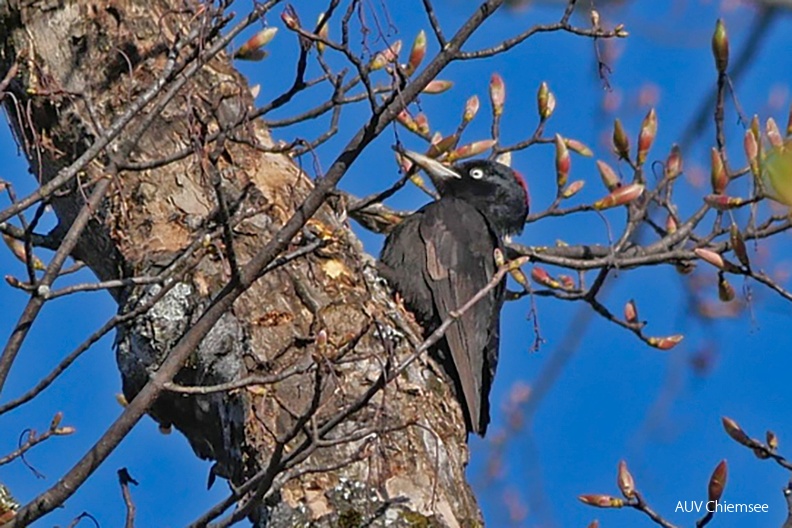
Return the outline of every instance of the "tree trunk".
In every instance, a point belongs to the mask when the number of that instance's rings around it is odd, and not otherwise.
[[[217,294],[293,214],[314,184],[286,155],[274,152],[272,139],[260,121],[248,117],[254,105],[248,86],[224,52],[203,60],[219,34],[205,4],[140,0],[83,1],[67,2],[0,2],[1,72],[18,67],[3,101],[12,126],[37,180],[45,186],[99,142],[110,139],[107,146],[56,192],[43,188],[61,224],[51,235],[64,235],[95,192],[103,195],[70,255],[89,266],[100,280],[157,277],[111,290],[121,312],[140,311],[118,332],[117,355],[125,395],[130,401],[157,370],[171,348],[213,302]],[[244,512],[258,525],[300,526],[316,520],[315,526],[469,526],[481,523],[477,505],[463,475],[468,454],[463,420],[457,403],[428,360],[422,356],[379,391],[382,375],[413,354],[421,335],[394,301],[344,219],[343,203],[326,203],[290,244],[283,264],[260,277],[217,322],[173,380],[175,384],[149,411],[156,420],[184,432],[198,456],[216,461],[213,472],[239,486],[256,479],[239,502],[256,497]],[[197,394],[179,387],[212,386],[242,380],[250,381]]]

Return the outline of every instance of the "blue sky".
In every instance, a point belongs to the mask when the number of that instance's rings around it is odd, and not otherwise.
[[[534,338],[527,298],[504,308],[501,361],[492,396],[493,425],[486,440],[473,439],[470,477],[490,526],[584,526],[596,517],[607,527],[654,526],[638,512],[595,510],[576,501],[580,493],[619,493],[614,482],[618,460],[626,459],[646,500],[673,522],[691,526],[697,516],[674,511],[678,501],[705,500],[708,476],[721,458],[729,461],[729,479],[725,501],[768,503],[767,514],[729,514],[716,517],[713,527],[779,526],[787,514],[781,488],[790,477],[781,468],[757,458],[724,435],[719,418],[724,415],[734,418],[753,436],[762,438],[767,428],[779,434],[783,454],[792,435],[788,412],[792,399],[788,390],[790,305],[757,285],[733,279],[737,292],[751,291],[752,303],[739,317],[702,321],[687,303],[691,283],[668,266],[615,273],[602,300],[616,312],[633,297],[651,335],[685,334],[685,341],[669,353],[650,349],[626,332],[593,316],[585,326],[575,325],[587,308],[548,299],[536,300],[543,345],[537,353],[529,350]],[[617,115],[634,139],[651,100],[658,112],[659,133],[649,159],[663,159],[715,82],[709,39],[717,16],[726,18],[734,55],[744,41],[756,12],[751,6],[712,0],[639,1],[601,11],[608,22],[625,22],[631,38],[618,43],[608,79],[613,91],[609,96],[596,74],[592,41],[567,34],[540,35],[508,53],[488,60],[453,65],[440,77],[456,82],[450,93],[422,97],[421,104],[433,127],[445,133],[454,130],[466,98],[477,93],[483,109],[466,134],[468,140],[485,139],[489,131],[487,89],[490,73],[500,72],[507,84],[507,109],[503,125],[504,142],[510,143],[530,136],[536,123],[535,94],[540,81],[549,82],[558,104],[546,131],[582,140],[594,149],[596,157],[618,166],[603,138]],[[209,464],[196,459],[179,433],[163,436],[151,419],[145,419],[67,505],[38,524],[63,525],[86,510],[104,526],[120,526],[124,512],[115,472],[125,466],[141,484],[132,490],[138,509],[138,526],[182,526],[226,494],[222,481],[206,492]],[[18,461],[0,468],[0,478],[23,503],[54,483],[94,441],[120,410],[114,395],[121,391],[110,336],[93,347],[67,374],[33,402],[2,417],[1,454],[13,450],[24,428],[45,429],[56,410],[65,412],[64,424],[77,426],[75,435],[50,441],[29,452],[28,459],[47,479],[39,479]],[[43,311],[12,372],[2,401],[23,393],[116,310],[107,294],[82,294],[54,302]],[[745,112],[786,123],[792,63],[788,13],[773,23],[735,89]],[[507,425],[503,406],[516,385],[532,385],[569,335],[579,336],[580,343],[528,424],[493,450],[493,440]],[[290,84],[296,40],[282,29],[270,46],[269,59],[239,65],[252,82],[262,84],[258,102],[265,103]],[[531,224],[519,241],[530,244],[607,242],[607,226],[595,216],[580,216]],[[383,188],[397,177],[395,164],[386,164],[395,135],[389,130],[351,168],[341,187],[360,196]],[[555,191],[552,147],[538,146],[514,155],[513,165],[527,176],[536,212],[549,205]],[[469,47],[490,45],[535,23],[556,21],[561,8],[543,5],[494,15]],[[693,144],[684,145],[687,180],[676,188],[682,212],[695,208],[706,190],[689,183],[706,164],[714,136],[711,125]],[[0,178],[11,181],[21,196],[35,185],[5,126],[0,128],[0,147],[6,159]],[[388,36],[410,43],[419,29],[429,29],[416,0],[388,3],[393,22],[401,31]],[[774,242],[761,242],[752,255],[769,274],[790,269],[789,235],[783,234]],[[325,168],[368,115],[364,106],[346,110],[338,135],[317,151]],[[590,202],[604,194],[592,160],[574,156],[571,179],[585,179],[586,186],[572,203]],[[0,335],[7,335],[26,298],[20,292],[0,283]],[[436,1],[447,34],[460,25],[475,3],[461,0]],[[742,162],[742,130],[730,104],[726,116],[731,159]],[[409,187],[388,202],[395,208],[414,209],[426,200],[421,193]],[[322,132],[322,120],[274,133],[276,138],[310,137]],[[712,271],[700,265],[701,295],[717,303]],[[0,270],[22,278],[25,268],[6,251],[0,251]],[[377,254],[383,239],[353,226],[371,252]],[[298,8],[303,21],[315,20],[320,2]],[[488,472],[494,452],[502,454],[502,467],[494,476]],[[408,147],[421,148],[421,143],[401,129],[398,134]],[[307,108],[322,95],[305,94],[296,105]],[[618,229],[622,212],[606,214],[612,229]],[[712,359],[705,370],[691,366],[698,356]],[[602,109],[606,97],[621,101],[612,112]],[[527,516],[513,521],[514,504],[525,509]],[[88,273],[69,278],[73,282],[92,280]],[[272,117],[284,117],[296,111],[292,106]]]

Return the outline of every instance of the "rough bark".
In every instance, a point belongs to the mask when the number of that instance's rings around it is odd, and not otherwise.
[[[263,275],[218,322],[174,380],[182,386],[211,385],[258,375],[282,380],[198,396],[169,392],[151,409],[152,417],[185,433],[197,455],[217,461],[214,472],[239,486],[266,467],[274,470],[265,498],[249,515],[257,524],[275,526],[364,526],[467,526],[480,524],[480,513],[463,475],[467,456],[463,421],[456,402],[426,359],[421,358],[363,407],[318,439],[315,433],[374,384],[385,367],[412,354],[417,332],[394,301],[345,221],[341,203],[325,205],[290,246],[295,250],[322,240],[320,248]],[[111,188],[72,253],[102,280],[154,275],[173,269],[169,283],[118,288],[112,292],[123,313],[168,290],[159,301],[118,332],[117,361],[127,399],[134,397],[181,335],[190,327],[239,266],[248,261],[292,214],[313,184],[287,156],[265,152],[274,143],[260,121],[244,119],[253,106],[249,88],[222,52],[205,64],[162,109],[156,99],[135,116],[114,141],[50,201],[61,223],[55,234],[65,232],[84,205],[96,181],[111,177]],[[19,66],[4,102],[12,127],[38,181],[45,183],[87,150],[160,76],[174,47],[201,21],[200,5],[163,1],[0,2],[1,72]],[[130,170],[188,148],[190,155],[163,165]],[[202,48],[191,44],[180,51],[180,61]],[[215,136],[238,121],[243,125]]]

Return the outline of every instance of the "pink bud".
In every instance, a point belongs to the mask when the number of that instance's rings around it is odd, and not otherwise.
[[[755,159],[759,153],[757,140],[754,134],[751,130],[746,130],[744,137],[744,149],[746,156],[749,161]]]
[[[406,174],[413,166],[413,162],[404,156],[397,152],[395,154],[396,160],[402,172]]]
[[[25,244],[23,241],[16,239],[5,233],[1,233],[0,236],[17,259],[25,263],[26,263],[30,260],[35,270],[43,270],[47,268],[42,261],[35,255],[29,255]]]
[[[555,158],[557,178],[557,185],[560,189],[566,184],[571,166],[571,158],[564,140],[559,134],[555,134],[555,142],[556,154]]]
[[[369,70],[374,71],[383,68],[389,64],[396,62],[402,46],[402,40],[398,40],[385,50],[377,53],[369,64]]]
[[[719,501],[723,494],[727,480],[727,464],[725,460],[722,460],[716,467],[711,476],[708,486],[708,501],[713,502]]]
[[[624,310],[624,317],[626,322],[630,324],[634,324],[638,322],[638,316],[637,307],[634,300],[630,299],[625,305]]]
[[[571,276],[564,274],[558,275],[558,281],[561,285],[562,289],[570,291],[576,289],[576,285],[574,280]]]
[[[436,94],[440,94],[449,90],[453,86],[453,82],[444,80],[433,80],[428,83],[426,87],[422,91],[422,93],[433,95]]]
[[[652,108],[644,119],[639,134],[637,160],[638,165],[642,165],[645,161],[649,151],[656,136],[657,130],[657,117],[654,108]]]
[[[490,97],[493,109],[493,115],[500,116],[503,112],[506,95],[504,82],[501,76],[494,72],[491,77],[489,88]]]
[[[666,219],[666,231],[668,234],[672,234],[676,232],[678,228],[678,226],[677,222],[673,216],[669,214]]]
[[[635,496],[635,484],[634,479],[628,469],[625,461],[621,460],[618,465],[617,480],[617,485],[625,498],[630,499]]]
[[[617,206],[628,204],[640,197],[643,193],[645,189],[645,185],[635,183],[620,187],[615,190],[592,205],[595,210],[601,210]]]
[[[694,252],[699,258],[721,270],[725,269],[725,262],[721,255],[713,251],[703,248],[695,248]]]
[[[600,160],[597,160],[596,164],[602,180],[604,184],[609,191],[613,191],[621,186],[621,182],[620,179],[613,169],[605,162]]]
[[[262,30],[258,32],[244,43],[234,54],[234,58],[245,60],[257,61],[266,57],[267,52],[261,49],[273,39],[278,30],[277,28],[271,27]]]
[[[594,9],[591,9],[590,14],[590,20],[593,28],[595,29],[599,29],[600,27],[600,15],[598,11]]]
[[[415,122],[417,126],[418,132],[422,135],[428,135],[430,132],[430,128],[427,116],[423,113],[419,113],[415,118]]]
[[[454,161],[477,156],[489,150],[496,144],[495,140],[490,139],[486,140],[481,140],[460,147],[449,154],[447,161]]]
[[[63,426],[65,427],[61,427],[54,430],[53,433],[58,436],[67,436],[75,433],[76,432],[76,428],[72,426]]]
[[[534,267],[531,272],[531,276],[533,280],[540,284],[546,284],[552,279],[545,269],[535,266]]]
[[[560,283],[548,274],[546,270],[537,266],[534,266],[531,272],[531,278],[537,283],[544,286],[555,289],[559,289],[562,287]]]
[[[744,150],[752,173],[755,178],[760,178],[761,176],[759,162],[759,146],[757,139],[752,130],[746,130],[744,137]]]
[[[674,144],[666,161],[665,170],[664,174],[667,179],[672,180],[678,177],[683,172],[683,164],[681,151],[678,145]]]
[[[478,96],[474,95],[468,99],[466,103],[463,115],[463,122],[467,123],[471,121],[475,117],[479,110],[480,104]]]
[[[624,503],[623,499],[603,494],[587,494],[578,496],[578,499],[585,504],[601,508],[619,508],[623,507]]]
[[[281,14],[281,18],[285,25],[290,29],[294,30],[299,28],[301,24],[298,16],[295,9],[290,5],[288,5]]]
[[[726,417],[722,417],[722,424],[727,434],[733,439],[742,445],[749,447],[753,446],[750,438],[733,419]]]
[[[729,272],[736,273],[740,271],[739,267],[725,259],[719,254],[713,251],[703,248],[695,248],[693,251],[699,258],[719,269]]]
[[[419,127],[415,120],[410,114],[407,109],[403,109],[396,117],[396,121],[412,132],[418,132]]]
[[[409,75],[416,71],[426,55],[427,43],[426,34],[424,30],[421,30],[416,37],[412,46],[406,70],[408,75]]]
[[[562,197],[567,199],[573,196],[579,192],[583,188],[585,184],[585,180],[576,180],[568,185],[562,192]]]
[[[432,158],[436,158],[447,152],[448,152],[455,148],[459,140],[458,134],[454,134],[444,137],[443,137],[438,133],[436,133],[433,138],[429,149],[427,155]]]
[[[778,148],[784,148],[784,142],[779,130],[778,126],[772,117],[766,121],[766,133],[769,141],[772,146]]]
[[[580,141],[573,139],[565,138],[565,142],[567,146],[570,150],[579,154],[585,157],[593,157],[593,151],[586,145]]]
[[[664,337],[651,337],[647,339],[648,344],[660,350],[669,350],[673,348],[681,342],[684,338],[684,336],[680,334]]]
[[[711,194],[704,197],[704,202],[717,210],[722,211],[734,209],[745,205],[745,200],[741,198],[728,196],[721,194]]]
[[[711,181],[714,194],[722,194],[724,191],[728,183],[728,178],[724,164],[719,152],[714,146],[711,150]]]

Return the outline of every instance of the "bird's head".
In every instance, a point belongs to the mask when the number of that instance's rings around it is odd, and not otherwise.
[[[494,161],[481,159],[463,162],[449,167],[436,160],[412,151],[405,151],[404,155],[419,166],[428,174],[441,197],[449,196],[465,200],[479,210],[502,235],[521,233],[529,210],[529,197],[527,185],[523,177],[518,172],[503,164]]]

